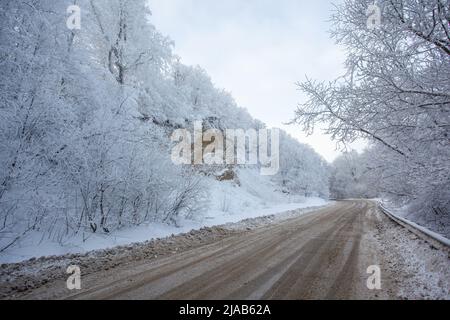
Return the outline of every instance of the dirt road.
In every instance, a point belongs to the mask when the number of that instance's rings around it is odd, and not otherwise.
[[[56,294],[58,298],[75,299],[361,299],[392,298],[395,291],[390,274],[384,269],[382,273],[382,290],[369,290],[366,284],[369,276],[366,272],[369,266],[378,265],[383,269],[382,255],[372,243],[365,238],[376,220],[380,218],[375,205],[368,201],[345,201],[333,206],[279,223],[229,237],[220,241],[162,259],[150,262],[145,261],[89,275],[82,278],[83,289],[74,294],[64,290],[65,283],[59,282],[32,293],[28,298],[39,298],[43,292]]]

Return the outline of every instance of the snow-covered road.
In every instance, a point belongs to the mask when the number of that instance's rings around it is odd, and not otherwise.
[[[150,260],[144,259],[86,275],[82,279],[83,289],[77,292],[69,292],[65,287],[65,279],[59,279],[26,294],[24,298],[114,299],[358,299],[449,298],[449,261],[447,253],[434,250],[380,214],[375,203],[368,201],[345,201],[316,211],[250,230],[232,233],[196,247],[178,251],[167,257]],[[371,275],[366,272],[375,266],[381,269],[381,290],[368,289],[367,281]],[[416,253],[421,255],[418,261]]]

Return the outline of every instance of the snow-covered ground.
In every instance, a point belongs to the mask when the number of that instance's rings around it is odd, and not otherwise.
[[[440,250],[394,222],[389,220],[386,216],[382,215],[380,220],[377,221],[375,230],[366,235],[368,242],[379,245],[385,261],[388,264],[383,266],[384,269],[388,269],[393,277],[392,281],[398,286],[399,290],[396,294],[398,299],[406,299],[410,300],[415,299],[442,299],[446,300],[450,299],[450,256],[448,250]]]
[[[181,219],[177,222],[178,226],[161,223],[147,223],[140,226],[116,231],[109,234],[98,233],[80,234],[75,237],[70,238],[61,243],[46,239],[39,232],[31,233],[6,251],[0,254],[0,263],[15,263],[37,257],[69,254],[74,253],[85,253],[93,250],[104,249],[146,241],[184,233],[202,228],[238,222],[244,220],[259,217],[263,217],[294,210],[327,205],[328,201],[318,198],[307,198],[290,196],[276,190],[276,185],[270,182],[270,179],[259,175],[251,170],[239,170],[239,184],[233,181],[217,181],[211,179],[208,183],[210,197],[209,208],[204,214],[196,216],[191,220]]]
[[[401,219],[405,219],[416,228],[422,231],[426,229],[425,233],[434,233],[434,238],[442,238],[446,240],[450,239],[450,224],[448,223],[449,219],[448,216],[443,215],[441,216],[436,215],[432,217],[428,217],[423,215],[418,214],[415,210],[408,205],[403,206],[399,206],[392,203],[385,199],[377,199],[377,201],[380,201],[383,205],[386,208],[393,214],[401,218]]]

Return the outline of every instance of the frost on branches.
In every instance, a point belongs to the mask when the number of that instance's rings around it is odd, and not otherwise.
[[[377,4],[381,10],[381,25],[377,28],[367,28],[367,8],[374,3],[370,0],[348,0],[338,6],[332,18],[333,24],[332,35],[347,51],[346,74],[330,84],[307,79],[298,85],[309,97],[307,102],[300,105],[296,113],[295,121],[310,133],[317,123],[327,123],[327,133],[342,145],[360,138],[368,139],[372,146],[365,156],[364,161],[381,193],[400,206],[406,205],[411,216],[417,221],[445,233],[450,234],[450,24],[450,6],[447,0],[378,0]]]
[[[88,0],[66,1],[42,0],[14,1],[0,1],[0,253],[12,246],[31,231],[41,232],[43,238],[61,242],[76,234],[102,233],[107,234],[115,230],[154,221],[176,224],[179,217],[191,218],[207,207],[208,171],[201,168],[175,166],[170,159],[171,144],[170,135],[175,129],[190,127],[194,121],[203,121],[206,128],[259,128],[264,126],[236,104],[229,94],[214,87],[208,76],[202,69],[183,65],[172,52],[172,41],[161,34],[149,23],[151,14],[146,0],[124,0],[98,1]],[[291,152],[304,154],[294,167],[286,163],[290,167],[272,179],[280,182],[280,189],[305,195],[326,195],[328,191],[326,166],[321,158],[311,150],[286,136],[286,147]],[[65,13],[70,5],[78,5],[82,10],[80,29],[68,28]],[[218,172],[227,168],[213,168]]]

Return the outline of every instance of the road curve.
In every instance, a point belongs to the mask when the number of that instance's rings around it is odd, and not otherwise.
[[[83,279],[84,289],[78,293],[59,297],[67,299],[265,299],[389,299],[394,291],[390,286],[389,275],[383,274],[383,290],[375,291],[367,289],[367,268],[372,265],[383,265],[382,256],[366,237],[378,212],[375,204],[369,201],[345,201],[323,209],[276,224],[232,236],[223,240],[152,262],[140,262],[125,268],[119,268],[90,275]]]

